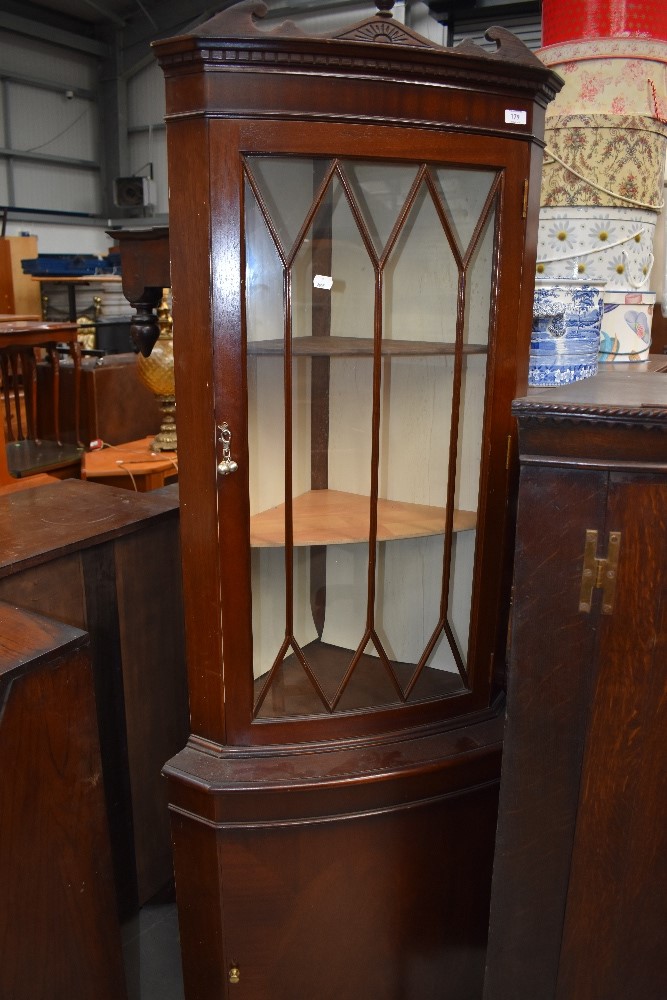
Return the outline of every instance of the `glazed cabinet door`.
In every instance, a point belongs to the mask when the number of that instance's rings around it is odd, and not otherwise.
[[[501,138],[374,126],[310,123],[307,132],[282,123],[171,122],[169,177],[183,192],[173,208],[172,262],[175,322],[193,329],[193,347],[180,349],[175,364],[181,421],[182,510],[193,732],[232,744],[296,742],[392,731],[483,711],[489,706],[494,665],[504,659],[505,631],[501,611],[507,599],[508,447],[512,430],[510,402],[527,384],[529,285],[522,282],[529,145]],[[210,233],[186,224],[209,198]],[[181,147],[193,150],[187,165],[176,155]]]
[[[515,144],[419,134],[405,148],[424,155],[392,150],[376,158],[377,130],[352,130],[338,138],[310,133],[307,146],[271,127],[240,129],[237,187],[243,322],[238,340],[215,339],[225,366],[242,364],[246,393],[244,411],[234,414],[222,392],[216,401],[219,453],[218,509],[221,540],[229,530],[228,493],[247,490],[247,559],[236,568],[222,624],[245,634],[234,639],[235,659],[227,661],[229,738],[257,743],[291,738],[354,731],[355,724],[386,729],[488,705],[492,657],[498,641],[510,404],[517,347],[517,258],[501,257],[501,248],[511,240],[509,221],[523,189]],[[221,126],[211,143],[227,142],[227,127]],[[224,543],[221,548],[223,587],[226,567]]]

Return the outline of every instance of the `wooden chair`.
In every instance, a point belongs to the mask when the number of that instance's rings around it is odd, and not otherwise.
[[[75,324],[14,323],[0,325],[0,391],[3,399],[4,419],[4,455],[10,475],[19,479],[45,473],[60,478],[79,477],[83,448],[80,443],[63,444],[60,438],[58,415],[59,407],[59,361],[56,345],[61,340],[68,342],[78,370],[81,362]],[[51,364],[51,399],[54,413],[52,439],[41,438],[37,420],[37,401],[36,354],[38,350],[48,356]],[[78,420],[79,378],[74,381],[75,405]]]
[[[36,474],[26,478],[18,479],[10,473],[7,461],[5,436],[4,425],[4,421],[0,420],[0,496],[6,494],[43,485],[57,481],[57,477],[46,474]]]

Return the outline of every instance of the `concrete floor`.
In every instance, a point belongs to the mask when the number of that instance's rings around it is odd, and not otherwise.
[[[126,974],[128,1000],[184,1000],[177,914],[175,902],[168,899],[153,901],[145,905],[138,914],[124,924],[122,930],[123,950]]]

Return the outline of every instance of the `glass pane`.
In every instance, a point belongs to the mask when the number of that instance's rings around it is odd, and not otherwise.
[[[390,236],[407,199],[418,172],[417,166],[413,164],[381,164],[360,161],[344,163],[344,173],[354,193],[355,199],[363,215],[364,221],[372,240],[378,258],[382,256]]]
[[[455,504],[458,509],[477,510],[480,484],[479,480],[483,429],[484,403],[486,391],[487,359],[484,353],[466,353],[463,362],[457,450],[457,468]],[[466,278],[465,323],[463,340],[473,351],[476,345],[488,345],[490,324],[492,320],[492,293],[495,262],[495,229],[496,209],[494,204],[487,217],[471,256]],[[463,663],[467,664],[475,550],[475,531],[470,531],[455,537],[451,558],[450,592],[448,606],[448,621]]]
[[[496,172],[455,168],[438,168],[433,174],[447,219],[462,256],[465,256],[495,177]]]
[[[272,225],[275,229],[285,258],[290,254],[314,200],[314,179],[322,178],[327,162],[305,158],[276,156],[270,157],[251,156],[247,158],[246,163],[257,186]]]
[[[301,245],[296,250],[291,270],[292,374],[288,392],[291,397],[291,460],[293,551],[287,557],[287,571],[291,586],[291,615],[287,618],[290,641],[258,713],[260,718],[328,712],[339,686],[364,638],[368,587],[368,554],[373,356],[374,268],[341,182],[335,175],[324,193]],[[309,172],[311,189],[315,194],[321,182],[316,161]]]
[[[403,226],[398,240],[391,253],[384,272],[383,339],[395,341],[427,341],[454,344],[456,329],[456,293],[458,278],[458,268],[432,198],[426,184],[422,182],[419,191]]]
[[[286,599],[284,553],[284,515],[274,513],[285,500],[285,430],[283,380],[284,332],[283,309],[283,268],[266,224],[249,184],[246,184],[246,304],[249,468],[252,559],[253,677],[258,678],[266,675],[278,655],[284,639],[286,619]]]
[[[447,641],[440,641],[443,622],[441,605],[447,521],[446,516],[451,420],[455,381],[454,357],[445,355],[429,357],[395,357],[384,360],[381,420],[378,519],[381,527],[385,510],[387,522],[395,526],[395,539],[391,529],[378,533],[375,629],[405,693],[423,657],[427,654],[427,666],[414,697],[442,696],[462,690],[457,663]],[[470,510],[453,512],[453,531],[468,530],[474,525],[476,503]]]
[[[422,296],[420,309],[442,309],[446,315],[438,327],[439,317],[425,318],[424,327],[441,346],[415,347],[415,356],[395,356],[383,362],[379,481],[379,517],[383,500],[396,505],[405,521],[400,530],[404,537],[377,543],[376,629],[380,640],[410,701],[444,696],[465,690],[475,544],[493,265],[494,227],[492,216],[480,219],[481,235],[470,249],[471,259],[465,278],[466,307],[461,361],[457,364],[454,349],[459,271],[440,219],[429,211],[434,203],[426,195],[414,206],[418,214],[396,246],[402,260],[392,273],[395,293],[402,302],[402,289],[395,287],[397,273],[407,282],[418,286],[424,269],[421,254],[424,243],[430,247],[433,281],[439,272],[442,283],[436,294]],[[478,228],[475,219],[470,232]]]

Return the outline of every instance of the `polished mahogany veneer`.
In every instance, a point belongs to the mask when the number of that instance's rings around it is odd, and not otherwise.
[[[187,1000],[211,998],[472,1000],[481,997],[502,735],[500,683],[504,668],[512,528],[512,398],[526,388],[537,220],[544,110],[561,83],[514,37],[494,28],[495,54],[468,43],[451,50],[435,45],[396,22],[387,11],[328,37],[311,37],[290,23],[267,29],[263,5],[251,2],[226,10],[189,35],[155,43],[166,80],[170,200],[169,251],[174,323],[182,539],[191,730],[188,747],[167,764]],[[163,256],[168,235],[135,239],[121,234],[121,254],[132,256],[132,288],[149,350],[150,304],[135,263],[144,257],[147,276]]]

